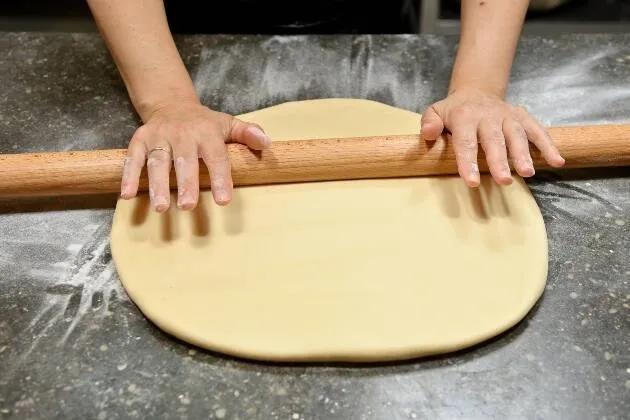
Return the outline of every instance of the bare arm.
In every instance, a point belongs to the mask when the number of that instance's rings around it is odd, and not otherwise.
[[[163,0],[87,0],[105,41],[110,50],[127,88],[134,106],[142,119],[146,121],[154,110],[174,101],[197,101],[197,97],[193,84],[177,50],[168,26]]]
[[[474,86],[502,97],[505,96],[514,55],[526,12],[529,4],[529,0],[462,0],[460,44],[452,74],[450,92],[454,91],[460,86]]]

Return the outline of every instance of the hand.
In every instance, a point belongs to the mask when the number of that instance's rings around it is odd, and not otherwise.
[[[553,167],[560,167],[564,165],[564,160],[560,155],[548,133],[524,108],[510,105],[497,96],[476,88],[465,88],[453,92],[446,98],[432,105],[422,116],[421,129],[422,138],[427,141],[435,141],[445,129],[450,132],[456,157],[459,174],[471,188],[480,184],[480,176],[477,162],[478,142],[484,150],[490,172],[497,183],[507,185],[513,181],[508,160],[508,154],[517,173],[523,177],[533,176],[535,172],[529,149],[529,142],[533,143],[542,153],[545,160]]]
[[[158,213],[166,211],[170,205],[169,175],[172,161],[175,166],[178,194],[177,205],[180,209],[191,210],[197,205],[199,194],[199,157],[202,158],[209,171],[212,192],[215,202],[220,205],[225,205],[231,200],[233,189],[230,163],[225,144],[229,141],[239,142],[259,151],[270,146],[271,142],[261,128],[256,125],[243,122],[229,115],[211,110],[199,103],[179,103],[173,105],[165,106],[151,113],[145,124],[136,131],[130,142],[123,172],[121,187],[121,198],[128,199],[134,197],[137,193],[140,175],[146,160],[149,183],[149,194],[152,205]]]

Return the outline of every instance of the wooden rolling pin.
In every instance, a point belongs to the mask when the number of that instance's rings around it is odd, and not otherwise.
[[[300,182],[458,174],[452,145],[444,139],[429,143],[420,140],[419,135],[400,135],[398,136],[346,138],[275,142],[271,149],[258,153],[238,144],[228,144],[228,150],[232,165],[234,184],[238,186]],[[0,155],[0,197],[75,195],[119,192],[125,150],[98,150],[92,151]],[[580,168],[630,165],[630,125],[601,125],[593,126],[556,127],[548,130],[566,161],[565,168]],[[530,147],[536,169],[549,169],[538,150]],[[209,188],[209,178],[204,166],[200,165],[200,182],[202,188]],[[481,172],[487,172],[484,153],[479,151],[479,164]],[[142,191],[147,191],[146,170],[142,176],[140,187]],[[175,187],[175,176],[171,173],[171,185]]]

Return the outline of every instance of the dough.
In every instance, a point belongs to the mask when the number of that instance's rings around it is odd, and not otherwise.
[[[225,208],[215,205],[209,192],[203,192],[200,205],[195,212],[170,211],[162,216],[150,210],[147,196],[118,202],[112,228],[111,249],[122,283],[130,296],[144,314],[163,330],[194,345],[235,356],[272,361],[380,361],[406,359],[458,350],[486,340],[513,326],[527,314],[544,290],[547,272],[547,247],[545,227],[539,210],[525,183],[519,179],[509,187],[499,187],[486,176],[479,190],[468,189],[458,177],[329,182],[236,188],[233,202]],[[344,99],[327,99],[283,104],[240,116],[244,120],[260,123],[275,141],[324,137],[418,133],[420,115],[371,101]]]

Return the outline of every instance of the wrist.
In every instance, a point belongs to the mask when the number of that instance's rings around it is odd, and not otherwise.
[[[499,97],[504,100],[507,93],[507,86],[501,83],[495,84],[491,83],[486,80],[471,79],[466,81],[456,80],[451,81],[448,91],[448,96],[456,92],[471,90],[479,91]]]
[[[196,94],[181,94],[172,94],[157,98],[153,98],[150,100],[141,101],[136,105],[136,109],[142,120],[145,122],[152,118],[156,114],[161,112],[165,109],[176,107],[179,108],[189,106],[200,106],[202,105]]]
[[[474,89],[497,96],[503,99],[506,94],[510,76],[511,64],[473,49],[468,50],[460,50],[456,58],[451,76],[449,90],[449,95],[456,90]]]

